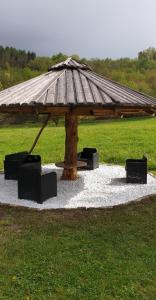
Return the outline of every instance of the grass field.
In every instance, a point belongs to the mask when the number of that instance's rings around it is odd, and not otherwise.
[[[138,119],[106,121],[93,122],[84,122],[79,125],[79,143],[78,145],[79,149],[86,146],[97,147],[100,154],[100,161],[107,163],[124,164],[126,159],[132,157],[142,157],[143,154],[147,155],[150,170],[156,171],[156,118],[144,118]],[[3,161],[5,154],[22,150],[29,150],[38,131],[41,125],[32,125],[17,125],[19,126],[2,127],[0,130],[0,139],[1,143],[0,152],[0,168],[3,168]],[[54,162],[58,160],[62,160],[64,156],[64,127],[62,123],[59,127],[50,126],[46,128],[42,135],[34,152],[41,154],[44,163]]]
[[[0,205],[0,300],[95,300],[124,300],[131,299],[156,300],[156,195],[140,202],[109,209],[39,211],[22,208],[12,208],[4,205]],[[139,157],[146,153],[149,163],[149,168],[156,173],[156,118],[147,119],[119,120],[115,121],[83,122],[79,125],[79,149],[85,146],[97,147],[100,153],[101,162],[123,164],[128,157]],[[3,168],[4,155],[12,152],[29,149],[39,129],[39,125],[30,125],[1,127],[0,132],[1,145],[0,150],[0,167]],[[51,126],[46,128],[34,152],[41,154],[44,163],[53,162],[63,159],[64,149],[64,128],[62,123],[58,128]]]
[[[146,200],[126,206],[109,209],[75,210],[45,211],[41,212],[22,208],[11,208],[0,205],[0,300],[37,300],[92,300],[96,299],[103,300],[113,300],[142,299],[156,300],[156,201],[156,197],[151,197]]]

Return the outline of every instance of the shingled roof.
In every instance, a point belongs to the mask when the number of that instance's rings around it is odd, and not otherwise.
[[[93,72],[87,65],[79,63],[71,58],[70,58],[63,62],[50,67],[48,72],[35,78],[29,80],[7,89],[0,92],[0,107],[16,105],[22,107],[23,105],[34,106],[77,106],[81,105],[86,106],[90,105],[94,106],[111,107],[128,107],[126,106],[135,107],[156,107],[156,99],[117,83]]]

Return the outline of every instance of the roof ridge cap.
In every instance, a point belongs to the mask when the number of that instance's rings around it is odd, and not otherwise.
[[[49,72],[52,71],[57,71],[61,69],[73,69],[82,70],[80,69],[85,70],[91,70],[91,68],[87,65],[79,62],[75,59],[74,59],[71,57],[70,57],[65,60],[61,62],[51,66],[48,70]]]

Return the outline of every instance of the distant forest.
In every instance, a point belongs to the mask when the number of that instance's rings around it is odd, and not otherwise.
[[[150,95],[156,97],[156,48],[149,48],[138,53],[138,57],[136,59],[124,58],[113,60],[109,58],[103,59],[94,58],[89,60],[85,58],[81,58],[77,55],[73,55],[72,57],[80,62],[85,63],[91,66],[94,71],[106,77],[118,82],[122,84]],[[69,57],[66,55],[61,53],[54,55],[50,57],[39,57],[33,52],[22,50],[18,50],[12,47],[6,47],[0,46],[0,91],[6,88],[16,84],[34,77],[43,73],[47,72],[49,66],[53,65],[64,60]]]

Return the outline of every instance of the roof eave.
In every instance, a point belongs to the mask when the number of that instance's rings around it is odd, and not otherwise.
[[[72,113],[78,115],[94,115],[94,112],[98,112],[105,115],[106,113],[110,113],[110,115],[126,111],[131,113],[133,110],[133,112],[144,111],[150,114],[155,113],[156,113],[156,106],[152,105],[135,105],[129,104],[119,105],[111,104],[103,105],[99,104],[95,105],[91,104],[81,105],[82,104],[73,105],[75,104],[61,105],[48,105],[36,104],[30,105],[24,104],[22,105],[17,104],[13,105],[7,105],[9,106],[4,105],[0,106],[0,113],[13,113],[34,114],[47,114],[49,113],[53,115],[63,116],[68,113]]]

